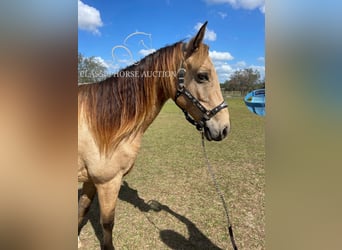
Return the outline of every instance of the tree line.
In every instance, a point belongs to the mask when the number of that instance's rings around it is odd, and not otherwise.
[[[261,79],[259,71],[256,70],[251,68],[247,68],[239,70],[238,70],[234,72],[233,73],[230,77],[230,79],[225,81],[224,83],[221,83],[221,87],[226,91],[240,91],[242,95],[244,95],[249,92],[256,89],[265,88],[265,79]]]

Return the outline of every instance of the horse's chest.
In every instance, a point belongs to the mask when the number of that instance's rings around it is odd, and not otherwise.
[[[138,145],[128,144],[120,147],[115,151],[111,157],[94,157],[98,154],[92,154],[88,152],[88,154],[79,154],[78,167],[78,181],[82,182],[93,181],[101,183],[108,181],[119,175],[122,176],[126,174],[133,167],[138,151]]]
[[[78,160],[78,181],[81,182],[85,182],[89,181],[89,177],[86,164],[83,158],[79,155]]]

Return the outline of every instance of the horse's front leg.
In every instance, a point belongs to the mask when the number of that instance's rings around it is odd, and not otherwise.
[[[82,193],[79,200],[78,207],[78,235],[80,234],[81,229],[83,220],[85,216],[89,210],[89,208],[96,192],[96,189],[93,183],[89,182],[85,182],[84,184],[83,182]],[[78,248],[79,247],[83,246],[82,245],[80,240],[78,236]]]
[[[80,233],[82,222],[85,216],[89,210],[89,208],[96,192],[96,189],[93,183],[91,182],[85,182],[84,184],[83,182],[82,192],[79,200],[78,207],[78,234]]]
[[[120,187],[121,187],[121,182],[122,176],[117,176],[107,183],[96,184],[100,208],[100,219],[103,232],[103,250],[114,250],[112,239],[112,232],[114,224],[114,220],[115,208],[116,203]]]

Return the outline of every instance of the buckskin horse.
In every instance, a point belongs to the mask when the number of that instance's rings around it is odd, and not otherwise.
[[[207,140],[220,141],[226,137],[230,128],[230,123],[227,105],[224,101],[215,69],[209,55],[209,47],[202,43],[205,33],[207,21],[189,42],[178,42],[160,49],[142,59],[141,61],[120,71],[116,74],[100,82],[78,86],[78,182],[84,182],[78,206],[78,234],[80,233],[82,221],[88,210],[95,193],[97,192],[100,210],[100,221],[103,232],[103,242],[102,249],[113,250],[112,233],[114,222],[115,207],[123,176],[127,174],[133,166],[137,156],[143,134],[156,117],[167,100],[171,98],[183,111],[187,120],[196,126],[198,130],[202,130]],[[146,72],[159,72],[158,74],[143,74]],[[170,72],[168,74],[160,74],[160,72]]]

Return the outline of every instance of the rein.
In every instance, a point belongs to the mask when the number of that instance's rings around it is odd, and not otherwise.
[[[185,75],[186,71],[182,64],[182,65],[178,71],[177,77],[178,81],[177,90],[175,97],[175,102],[177,105],[183,112],[187,121],[189,122],[197,128],[197,130],[202,131],[205,126],[205,122],[209,120],[214,116],[221,110],[228,107],[227,103],[224,101],[220,104],[211,110],[207,110],[190,92],[186,89],[184,83]],[[195,106],[201,113],[202,118],[198,121],[191,117],[189,113],[182,107],[177,103],[177,99],[181,96],[183,96]]]
[[[233,231],[232,225],[230,219],[227,205],[223,195],[219,187],[217,182],[216,177],[213,171],[206,152],[205,145],[205,140],[203,131],[201,131],[202,140],[202,144],[203,154],[206,161],[208,172],[209,172],[215,187],[217,193],[221,200],[223,207],[224,208],[227,222],[227,226],[230,239],[232,246],[234,250],[238,250],[237,246],[236,245],[234,236]]]
[[[215,187],[217,193],[221,200],[225,213],[227,221],[227,227],[231,243],[234,250],[238,250],[235,242],[232,225],[229,216],[228,208],[225,200],[216,180],[216,178],[211,166],[206,152],[205,145],[204,131],[205,123],[217,114],[221,110],[228,107],[227,103],[224,101],[214,108],[210,110],[208,110],[201,104],[199,100],[195,98],[185,86],[185,76],[186,70],[184,67],[184,61],[183,61],[178,71],[177,76],[177,89],[175,97],[175,103],[183,112],[187,121],[193,125],[201,132],[202,140],[202,146],[204,157],[206,161],[208,172],[209,172]],[[193,105],[194,105],[201,114],[201,118],[199,120],[195,120],[189,113],[186,109],[182,107],[177,103],[177,99],[182,96]],[[184,52],[184,46],[183,49]]]

